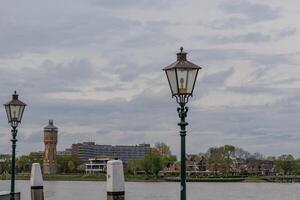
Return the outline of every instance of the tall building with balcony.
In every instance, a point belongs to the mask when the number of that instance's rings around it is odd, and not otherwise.
[[[57,161],[56,157],[57,151],[56,152],[57,140],[58,128],[54,126],[53,121],[54,120],[49,120],[49,124],[44,129],[44,142],[45,148],[43,164],[43,173],[46,174],[56,174],[57,170]]]

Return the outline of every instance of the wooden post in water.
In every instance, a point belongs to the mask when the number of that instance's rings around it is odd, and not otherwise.
[[[107,200],[125,200],[125,189],[124,178],[123,165],[121,160],[112,160],[107,162]]]
[[[43,179],[41,171],[40,164],[38,163],[34,163],[32,164],[31,175],[30,183],[31,187],[31,200],[44,200],[43,183]]]

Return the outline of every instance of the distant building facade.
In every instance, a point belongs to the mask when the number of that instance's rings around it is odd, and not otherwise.
[[[267,175],[273,175],[274,173],[274,163],[273,161],[265,160],[261,160],[249,159],[247,162],[247,172],[248,174],[252,174]]]
[[[187,165],[187,171],[189,171],[194,172],[192,171],[205,172],[207,169],[208,161],[206,157],[202,155],[188,154],[186,155]]]
[[[149,144],[141,144],[132,146],[124,145],[115,145],[117,146],[109,145],[100,145],[96,144],[93,142],[84,142],[82,143],[72,144],[72,155],[76,156],[82,161],[87,161],[91,158],[100,157],[107,157],[112,159],[117,158],[121,160],[126,163],[129,161],[143,159],[147,152],[149,152],[151,148]]]
[[[49,120],[49,124],[44,129],[44,142],[45,148],[43,164],[43,173],[46,174],[56,174],[57,172],[57,161],[56,156],[57,152],[56,150],[57,142],[57,138],[58,128],[54,126],[53,121],[54,120]]]
[[[71,148],[67,148],[69,149],[65,149],[64,151],[57,151],[57,156],[72,156],[72,149]]]
[[[85,164],[85,173],[92,174],[94,174],[106,172],[107,166],[107,162],[111,159],[109,158],[90,158],[88,163]]]

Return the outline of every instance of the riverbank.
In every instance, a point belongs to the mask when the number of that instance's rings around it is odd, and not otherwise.
[[[300,179],[287,179],[282,177],[278,178],[261,176],[232,176],[228,177],[188,177],[187,180],[189,182],[300,182]],[[43,175],[44,180],[51,181],[106,181],[106,175],[104,174],[93,175],[89,174],[59,174],[55,175]],[[161,177],[141,175],[137,175],[125,174],[125,181],[130,182],[179,182],[181,178],[177,177]],[[30,174],[19,174],[15,176],[17,180],[30,180]],[[9,180],[11,176],[7,175],[0,175],[0,180]]]
[[[188,177],[186,182],[247,182],[251,183],[251,182],[255,183],[259,182],[261,183],[265,182],[282,183],[300,183],[300,176],[238,176],[218,177]],[[59,174],[55,175],[43,175],[44,180],[49,181],[106,181],[106,174],[99,174],[95,175],[89,174]],[[179,182],[181,177],[161,177],[142,175],[137,175],[125,174],[125,181],[128,182]],[[25,173],[16,175],[16,180],[30,180],[30,173]],[[11,175],[7,174],[0,175],[0,180],[10,180],[10,176]]]
[[[190,182],[270,182],[266,177],[260,176],[250,176],[240,177],[238,176],[234,177],[230,176],[232,177],[203,177],[191,178],[187,178],[187,181]],[[175,182],[173,181],[179,182],[180,180],[180,178],[178,177],[166,178],[163,180],[168,181]]]

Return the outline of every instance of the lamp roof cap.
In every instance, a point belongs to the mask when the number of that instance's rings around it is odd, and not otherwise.
[[[12,100],[8,102],[5,104],[3,105],[8,106],[26,106],[26,104],[18,99],[18,95],[19,96],[15,90],[14,93],[12,96]]]
[[[187,53],[183,51],[183,47],[181,47],[180,50],[181,51],[177,53],[177,58],[176,62],[173,63],[169,65],[162,70],[165,70],[180,69],[192,70],[193,69],[201,69],[201,67],[187,60]]]

